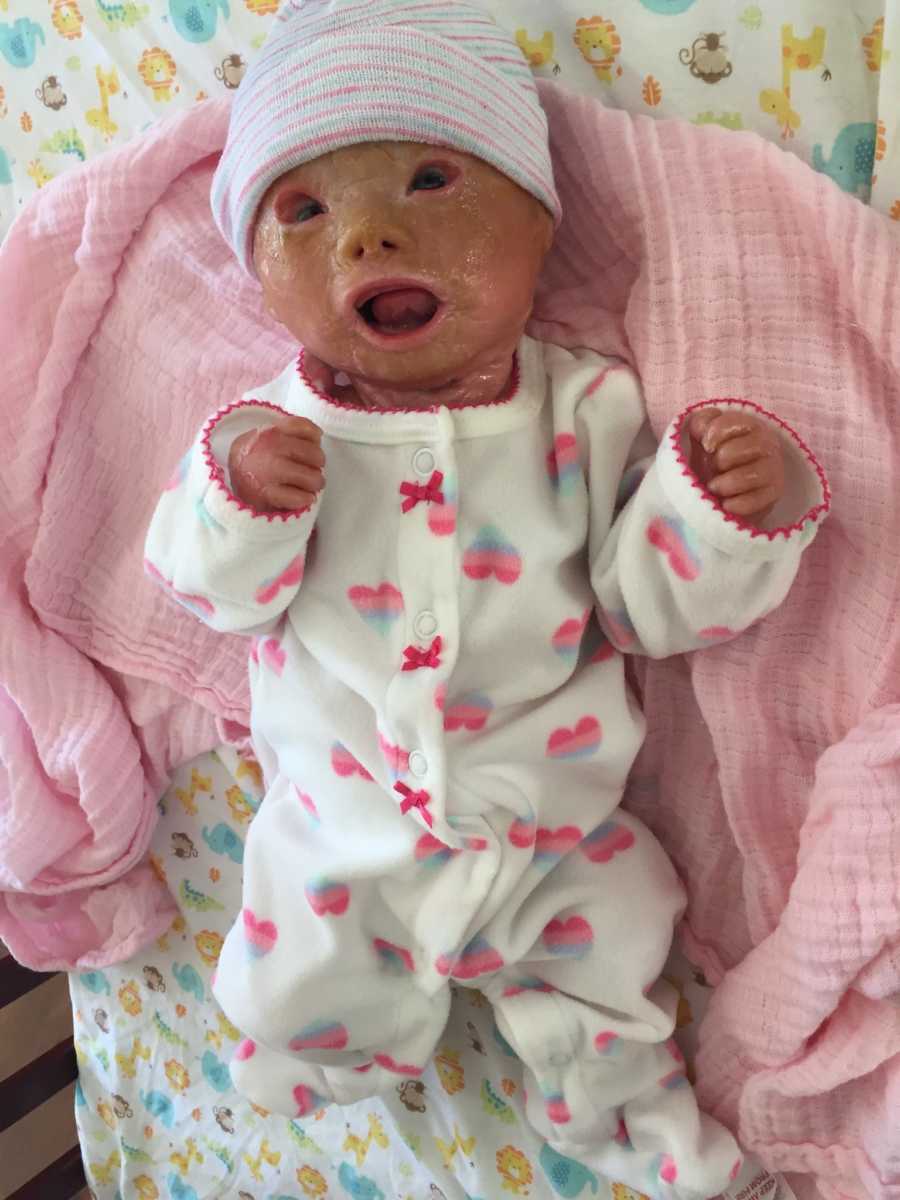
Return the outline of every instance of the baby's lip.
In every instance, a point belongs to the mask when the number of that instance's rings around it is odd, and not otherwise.
[[[408,277],[392,277],[374,280],[353,290],[349,295],[346,302],[346,307],[355,312],[371,300],[381,294],[407,290],[418,290],[427,291],[434,295],[440,305],[442,299],[430,281]]]

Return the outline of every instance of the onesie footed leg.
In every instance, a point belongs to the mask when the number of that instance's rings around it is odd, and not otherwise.
[[[708,1200],[719,1195],[738,1175],[743,1164],[743,1157],[733,1137],[712,1118],[697,1111],[692,1093],[688,1090],[683,1111],[659,1112],[652,1128],[632,1111],[616,1117],[612,1136],[601,1135],[591,1146],[571,1143],[557,1131],[547,1136],[548,1145],[555,1151],[577,1161],[589,1170],[657,1200]],[[531,1113],[531,1089],[537,1082],[532,1072],[525,1072],[525,1082],[529,1090],[529,1117]]]
[[[674,1088],[663,1079],[657,1087],[639,1096],[624,1107],[619,1133],[633,1148],[631,1152],[640,1159],[649,1160],[649,1172],[654,1185],[653,1195],[677,1197],[681,1200],[705,1200],[720,1193],[738,1175],[743,1164],[742,1154],[732,1135],[713,1118],[699,1111],[693,1091],[686,1080]]]
[[[648,830],[630,815],[618,810],[602,829],[562,860],[508,922],[509,934],[530,946],[517,960],[485,985],[501,1033],[523,1062],[527,1118],[552,1148],[590,1169],[658,1200],[706,1200],[719,1194],[740,1169],[742,1155],[727,1129],[700,1113],[675,1041],[676,991],[659,978],[670,947],[672,928],[683,907],[683,894],[670,862]],[[492,944],[505,945],[497,929],[488,930]]]
[[[528,1117],[553,1148],[614,1182],[620,1182],[657,1200],[706,1200],[719,1195],[741,1170],[742,1156],[735,1140],[723,1126],[698,1110],[694,1094],[683,1074],[671,1071],[616,1109],[602,1109],[608,1090],[607,1083],[591,1079],[592,1071],[583,1069],[577,1079],[539,1079],[530,1068],[525,1073]],[[635,1064],[642,1083],[660,1067],[655,1047],[641,1047],[644,1062]]]
[[[292,1117],[305,1117],[330,1103],[349,1104],[389,1091],[405,1079],[417,1077],[423,1072],[445,1027],[449,1011],[450,995],[448,987],[430,997],[416,987],[407,987],[404,995],[393,997],[393,1037],[373,1045],[367,1039],[363,1021],[347,1025],[342,1020],[322,1019],[305,1022],[284,1051],[246,1037],[238,1046],[229,1067],[235,1088],[259,1106]]]
[[[699,1112],[692,1089],[683,1074],[675,1084],[672,1071],[654,1081],[632,1099],[614,1108],[602,1108],[610,1092],[609,1081],[596,1078],[597,1073],[576,1062],[566,1067],[542,1067],[540,1078],[530,1066],[524,1070],[527,1118],[553,1149],[587,1168],[657,1200],[706,1200],[719,1195],[740,1170],[743,1160],[736,1142],[726,1129],[710,1117]],[[661,1067],[655,1051],[663,1048],[644,1046],[638,1062],[632,1058],[637,1080],[643,1083]],[[629,1089],[627,1076],[617,1091]]]

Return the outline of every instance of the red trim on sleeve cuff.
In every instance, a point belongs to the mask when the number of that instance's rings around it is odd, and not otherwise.
[[[228,502],[232,503],[241,511],[246,512],[255,519],[264,519],[271,522],[278,519],[284,523],[294,518],[301,517],[310,512],[312,505],[296,510],[280,510],[269,513],[263,513],[244,502],[232,492],[225,481],[224,471],[213,453],[211,446],[211,435],[216,426],[222,419],[235,411],[244,407],[266,408],[282,416],[292,415],[281,407],[262,400],[243,400],[234,403],[214,414],[208,420],[201,433],[201,451],[211,479],[215,486],[223,492]]]
[[[816,521],[830,511],[831,493],[824,470],[809,448],[795,431],[779,417],[751,401],[732,398],[718,398],[695,403],[684,410],[676,420],[670,437],[673,451],[678,464],[682,469],[681,473],[695,490],[716,509],[717,513],[728,523],[748,533],[753,537],[765,537],[771,542],[779,535],[789,537],[792,533],[802,531],[808,522]],[[682,435],[685,422],[690,414],[702,408],[725,404],[747,408],[764,416],[782,429],[800,449],[818,478],[822,489],[823,499],[821,503],[810,509],[795,523],[769,530],[761,529],[724,510],[718,499],[703,486],[689,465],[682,447]]]

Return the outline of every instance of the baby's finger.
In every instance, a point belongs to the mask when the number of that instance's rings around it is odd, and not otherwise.
[[[278,448],[279,455],[292,461],[321,469],[325,466],[325,455],[318,441],[309,440],[301,437],[285,435],[279,439]]]
[[[271,506],[278,509],[291,511],[304,509],[310,506],[314,501],[315,495],[308,491],[288,485],[276,484],[266,487],[266,498]]]
[[[756,518],[760,519],[770,511],[779,498],[778,490],[773,486],[767,486],[723,501],[722,508],[728,513],[745,519]]]
[[[706,484],[707,490],[721,498],[730,498],[746,492],[750,492],[762,487],[776,487],[777,479],[773,464],[767,459],[757,459],[753,463],[738,467],[722,474],[717,475]]]
[[[312,440],[316,442],[320,441],[322,436],[321,428],[306,418],[299,416],[289,415],[278,419],[275,426],[280,432],[299,439]]]
[[[777,444],[761,439],[755,432],[728,440],[721,444],[714,457],[718,472],[723,473],[737,467],[765,459],[770,460],[778,454]]]
[[[706,407],[692,414],[689,423],[689,434],[695,441],[702,442],[707,429],[720,414],[720,409],[713,407]]]
[[[322,489],[325,481],[323,473],[315,467],[302,465],[285,458],[280,458],[274,466],[274,472],[279,484],[296,488],[308,493],[316,493]]]
[[[709,424],[702,439],[703,448],[709,453],[714,453],[727,441],[753,434],[759,435],[768,433],[755,417],[740,410],[728,410],[719,414],[714,421]]]

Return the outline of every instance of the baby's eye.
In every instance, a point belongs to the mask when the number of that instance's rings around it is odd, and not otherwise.
[[[305,194],[288,193],[277,198],[275,208],[277,218],[282,224],[291,225],[307,222],[326,211],[321,203]]]
[[[304,198],[292,205],[293,211],[293,223],[302,223],[310,220],[316,216],[322,214],[325,210],[319,202],[309,198]]]
[[[415,175],[410,186],[410,191],[431,190],[439,190],[447,186],[451,182],[455,175],[450,169],[442,166],[431,165],[419,169]]]

